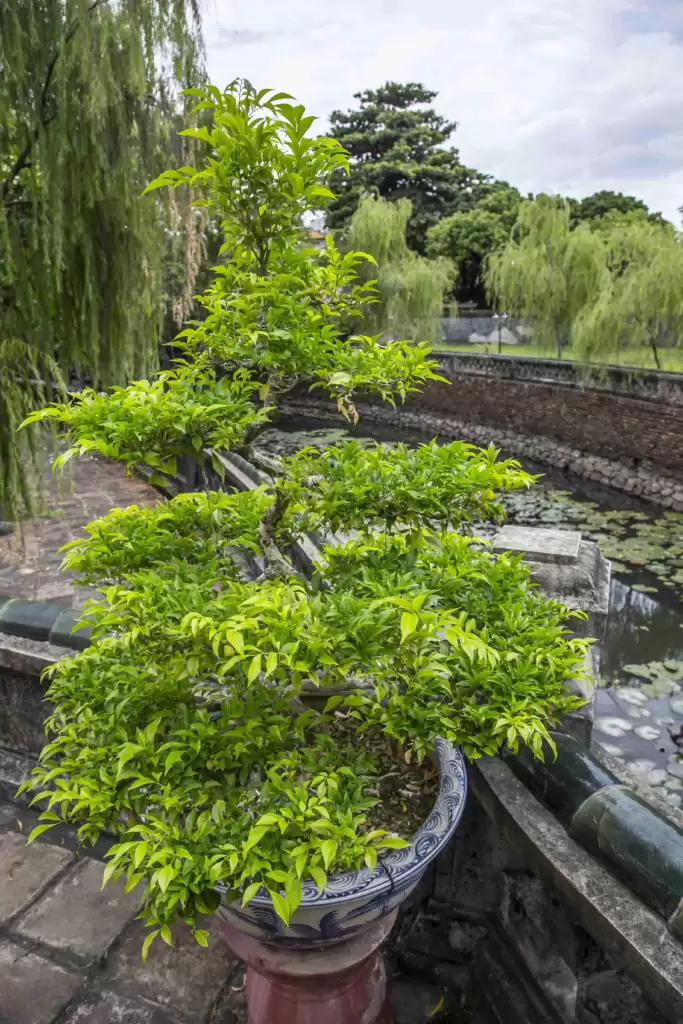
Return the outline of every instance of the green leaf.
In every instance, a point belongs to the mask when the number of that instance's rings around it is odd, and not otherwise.
[[[246,888],[242,897],[242,904],[245,906],[254,898],[261,888],[261,883],[259,882],[252,883]]]
[[[198,944],[208,949],[209,941],[209,934],[208,930],[198,929],[193,930],[193,935]]]
[[[410,842],[399,837],[389,836],[379,841],[376,845],[379,848],[403,849],[410,846]]]
[[[335,857],[338,849],[338,845],[332,838],[322,842],[321,851],[325,864],[327,870]]]
[[[321,894],[323,892],[327,884],[327,874],[320,866],[309,866],[309,873],[313,878]]]
[[[151,945],[160,932],[160,929],[156,929],[147,935],[143,944],[141,957],[143,962],[147,961],[148,956]]]
[[[27,841],[28,844],[32,843],[38,837],[56,824],[56,822],[45,824],[41,824],[35,827],[30,834]]]
[[[162,892],[166,892],[170,883],[176,875],[176,870],[172,864],[168,864],[155,873],[155,877]]]
[[[366,865],[370,870],[374,870],[376,866],[377,862],[377,854],[375,849],[371,847],[365,850],[364,860]]]
[[[415,630],[419,621],[417,615],[412,612],[404,612],[401,617],[401,642],[404,642]]]
[[[283,921],[286,926],[289,926],[290,914],[289,902],[278,893],[268,890],[277,914]]]
[[[253,655],[253,657],[248,670],[247,677],[248,683],[252,683],[260,673],[262,659],[260,654]]]

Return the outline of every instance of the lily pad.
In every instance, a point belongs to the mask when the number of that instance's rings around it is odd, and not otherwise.
[[[640,706],[635,706],[631,705],[626,710],[626,714],[631,718],[637,719],[640,718],[647,718],[651,716],[651,712],[648,708]]]
[[[631,772],[639,778],[644,779],[656,768],[655,762],[649,759],[637,759],[628,762],[628,767]]]
[[[648,696],[643,689],[639,689],[631,687],[616,687],[614,692],[619,699],[629,704],[641,706],[648,703]]]
[[[631,722],[625,719],[614,716],[600,716],[595,719],[594,723],[594,727],[597,731],[609,736],[616,738],[624,736],[626,732],[632,731],[634,727]]]
[[[646,740],[653,741],[657,739],[661,736],[660,730],[650,725],[643,725],[641,726],[637,726],[634,730],[634,734],[640,738]]]
[[[653,670],[651,664],[628,664],[623,667],[623,671],[632,676],[648,680],[653,679]]]

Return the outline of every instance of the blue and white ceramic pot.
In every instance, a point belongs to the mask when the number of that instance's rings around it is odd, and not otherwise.
[[[429,865],[445,847],[452,836],[463,814],[467,792],[466,766],[462,753],[444,740],[437,740],[436,749],[439,771],[439,793],[429,817],[415,835],[410,846],[399,850],[387,851],[372,871],[366,868],[330,876],[324,892],[320,893],[311,878],[304,883],[302,901],[287,927],[275,913],[271,900],[265,892],[257,894],[245,908],[240,902],[224,901],[218,911],[219,916],[239,930],[263,942],[293,949],[317,947],[353,939],[381,918],[393,912],[416,887]]]

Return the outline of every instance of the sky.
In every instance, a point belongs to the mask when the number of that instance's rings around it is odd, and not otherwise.
[[[459,124],[452,140],[465,164],[509,182],[524,192],[552,192],[581,198],[603,188],[635,195],[680,227],[679,206],[683,205],[683,0],[431,0],[423,5],[405,0],[204,0],[208,69],[212,81],[221,88],[236,77],[247,77],[257,88],[270,87],[289,92],[320,118],[320,132],[326,131],[329,111],[354,106],[353,93],[390,81],[417,81],[439,94],[433,104],[439,113]]]

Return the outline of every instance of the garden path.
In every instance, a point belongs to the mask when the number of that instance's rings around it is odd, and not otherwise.
[[[159,499],[157,492],[144,481],[134,476],[127,476],[124,467],[94,455],[73,459],[61,475],[53,475],[48,464],[45,468],[42,504],[46,514],[22,521],[18,530],[8,525],[8,531],[0,539],[0,596],[47,602],[72,607],[79,607],[89,595],[87,590],[76,586],[72,574],[59,572],[62,557],[58,550],[67,542],[83,535],[83,525],[104,515],[112,508],[144,503],[152,503]]]

